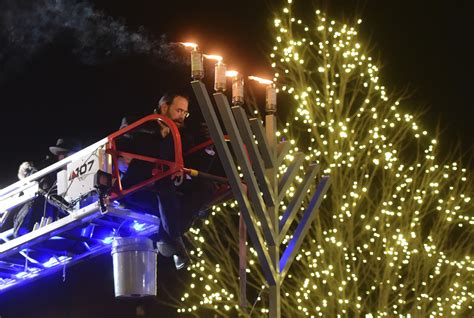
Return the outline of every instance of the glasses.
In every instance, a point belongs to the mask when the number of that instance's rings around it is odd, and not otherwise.
[[[190,115],[191,114],[187,111],[183,109],[179,108],[175,110],[177,111],[177,112],[180,116],[183,115],[184,115],[184,118],[188,118]]]

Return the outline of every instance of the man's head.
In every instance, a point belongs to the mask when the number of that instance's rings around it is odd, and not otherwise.
[[[166,93],[160,100],[156,112],[159,114],[164,115],[173,120],[178,128],[184,127],[184,121],[189,115],[188,107],[189,103],[188,97],[182,94],[170,94]]]

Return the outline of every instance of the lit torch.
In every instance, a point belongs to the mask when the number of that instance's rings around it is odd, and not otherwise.
[[[226,74],[227,77],[232,77],[232,104],[238,106],[240,106],[244,104],[244,80],[242,76],[236,71],[227,71]]]
[[[223,58],[221,56],[217,55],[212,55],[204,54],[204,57],[208,59],[216,60],[217,61],[215,65],[215,78],[214,87],[215,91],[220,92],[224,92],[226,89],[226,65],[222,62]]]
[[[180,42],[180,44],[186,47],[189,47],[193,49],[193,50],[197,50],[198,46],[196,43],[188,42]]]
[[[203,56],[202,54],[198,49],[198,45],[195,43],[185,42],[181,42],[182,45],[188,48],[191,48],[191,75],[193,80],[202,80],[204,77]]]
[[[274,114],[276,111],[277,103],[276,88],[274,83],[270,80],[257,77],[253,76],[249,76],[249,79],[254,80],[262,84],[268,85],[266,87],[266,113],[270,114]]]

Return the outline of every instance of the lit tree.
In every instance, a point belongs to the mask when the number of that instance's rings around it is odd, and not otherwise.
[[[436,139],[416,123],[420,116],[403,112],[403,96],[389,95],[381,82],[378,65],[368,54],[367,46],[358,40],[357,26],[361,20],[348,24],[328,20],[322,12],[316,10],[315,25],[306,25],[292,14],[292,1],[274,21],[275,44],[270,55],[281,96],[289,96],[291,101],[285,107],[293,110],[277,135],[293,141],[295,151],[305,151],[307,161],[317,161],[332,180],[331,188],[301,250],[282,287],[282,317],[312,316],[333,317],[337,315],[352,317],[410,315],[415,317],[467,315],[472,309],[473,260],[471,255],[474,238],[472,208],[470,201],[473,185],[467,181],[466,171],[452,158],[440,159]],[[198,317],[207,308],[219,315],[250,314],[239,309],[238,252],[238,209],[235,202],[213,208],[212,217],[199,229],[193,229],[189,238],[195,248],[193,252],[195,262],[190,271],[192,277],[190,287],[178,302],[178,312],[189,312]],[[266,312],[265,297],[255,298],[268,292],[254,252],[250,247],[249,264],[249,301],[257,300],[251,316]],[[282,210],[294,193],[298,180],[281,206]],[[290,151],[286,164],[293,159]]]

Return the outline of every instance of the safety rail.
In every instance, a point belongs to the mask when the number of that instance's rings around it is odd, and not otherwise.
[[[10,209],[27,201],[32,198],[26,200],[22,200],[22,193],[24,190],[37,185],[38,181],[50,174],[59,170],[87,155],[106,145],[109,141],[108,136],[95,143],[41,170],[23,179],[18,181],[7,187],[0,190],[0,214],[5,212]],[[17,200],[11,200],[11,198],[16,195],[18,196]],[[102,165],[106,163],[103,161]]]
[[[162,115],[154,114],[145,117],[127,126],[108,136],[109,143],[108,144],[107,153],[111,155],[113,164],[112,173],[113,177],[116,181],[117,186],[112,189],[111,199],[115,199],[123,197],[155,182],[159,180],[183,170],[184,166],[181,144],[181,137],[178,129],[172,120]],[[116,139],[123,136],[128,133],[148,122],[156,121],[157,120],[163,121],[170,129],[170,134],[173,139],[174,149],[174,161],[170,161],[132,153],[124,151],[117,150]],[[119,169],[119,165],[118,161],[119,157],[126,157],[135,160],[139,160],[154,163],[157,168],[164,166],[168,168],[165,172],[163,169],[156,169],[154,175],[147,179],[127,189],[123,189],[122,182],[122,178]]]

